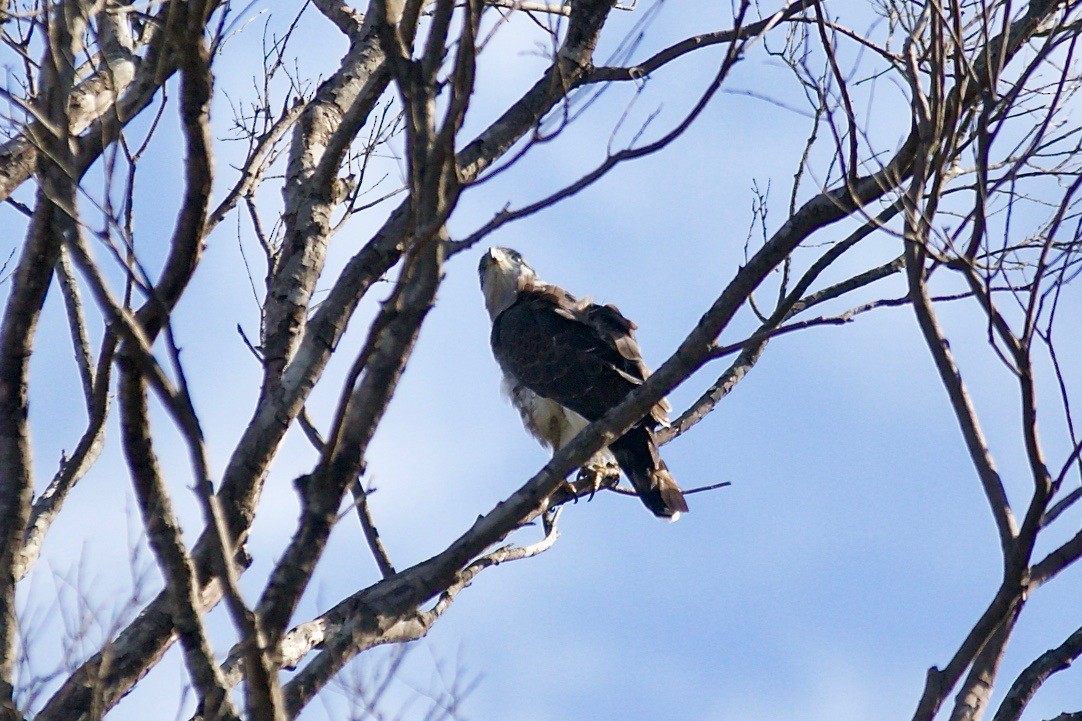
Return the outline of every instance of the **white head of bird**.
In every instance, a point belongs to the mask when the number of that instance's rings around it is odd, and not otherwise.
[[[494,247],[489,249],[481,258],[478,269],[486,307],[492,320],[514,303],[519,292],[530,287],[537,279],[536,273],[517,251],[507,248]]]

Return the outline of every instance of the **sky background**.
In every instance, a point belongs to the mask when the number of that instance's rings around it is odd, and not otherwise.
[[[909,718],[930,665],[945,663],[997,588],[1000,564],[995,528],[939,381],[909,309],[883,309],[843,327],[814,329],[775,340],[752,372],[704,422],[663,449],[670,469],[685,488],[727,481],[731,487],[689,497],[691,512],[675,524],[658,523],[635,499],[608,494],[565,508],[557,546],[539,557],[485,571],[409,655],[391,709],[459,672],[471,687],[461,711],[466,719],[519,721],[610,718],[716,720]],[[792,178],[810,126],[806,103],[787,68],[758,47],[750,51],[700,119],[664,152],[623,165],[592,187],[545,212],[508,226],[448,263],[446,280],[368,458],[372,513],[399,569],[435,554],[536,472],[548,458],[501,395],[475,268],[486,246],[499,244],[520,250],[545,280],[618,307],[638,324],[643,354],[655,368],[674,350],[743,262],[755,194],[769,186],[767,231],[785,222]],[[239,248],[244,247],[258,280],[264,273],[248,222],[233,215],[211,235],[203,263],[176,314],[176,331],[216,470],[221,472],[247,420],[258,389],[258,367],[236,333],[237,323],[256,338],[259,318]],[[39,659],[56,658],[81,596],[102,614],[91,638],[109,632],[109,612],[133,593],[126,555],[140,531],[113,421],[110,447],[68,501],[22,594],[39,623]],[[672,64],[645,83],[611,88],[562,134],[492,182],[468,191],[450,223],[452,237],[464,237],[504,206],[519,207],[570,183],[601,161],[618,118],[636,100],[612,147],[623,147],[652,112],[649,140],[677,124],[716,71],[723,50],[715,47]],[[1013,501],[1024,504],[1031,484],[1021,449],[1016,386],[984,344],[980,317],[960,303],[941,313]],[[31,412],[40,485],[80,432],[83,419],[58,293],[51,295],[39,332]],[[501,28],[482,55],[476,96],[462,138],[472,138],[538,77],[548,60],[543,32],[521,16]],[[251,601],[294,529],[298,506],[290,480],[311,468],[315,455],[298,431],[290,433],[269,478],[249,546],[256,562],[242,581]],[[138,244],[150,268],[161,260],[181,195],[175,107],[170,105],[137,187]],[[1074,631],[1081,584],[1076,571],[1041,589],[1029,602],[1003,666],[1000,693],[1030,660]],[[641,2],[635,11],[615,11],[595,58],[604,61],[640,19],[653,18],[632,58],[639,59],[685,36],[732,25],[726,6]],[[379,577],[353,515],[338,525],[297,620],[306,620]],[[251,5],[216,65],[217,84],[235,103],[252,99],[252,79],[259,69],[264,23],[280,34],[293,18],[295,3]],[[175,648],[109,719],[172,718],[177,711],[185,676]],[[309,8],[292,40],[300,76],[317,79],[335,68],[347,44],[330,24]],[[900,89],[886,82],[859,97],[869,112],[868,143],[890,152],[909,128]],[[383,290],[360,308],[309,408],[319,427],[326,428],[344,375]],[[201,529],[183,445],[161,415],[159,452],[190,540]],[[883,234],[862,244],[823,277],[825,285],[892,259],[902,250],[899,239]],[[1082,707],[1077,669],[1049,680],[1025,718],[1040,719]],[[332,243],[327,279],[371,236],[395,201],[352,219]],[[1067,440],[1046,378],[1043,428],[1052,460],[1064,458]],[[726,366],[715,361],[669,397],[678,412],[688,406]],[[243,156],[241,144],[218,144],[219,199]],[[301,718],[346,718],[347,701],[331,688]],[[387,154],[372,165],[371,180],[387,175],[376,194],[399,186],[405,165]],[[861,31],[873,21],[862,3],[833,3],[833,11]],[[217,138],[231,135],[231,104],[219,93],[213,116]],[[853,301],[900,296],[904,279],[895,276]],[[268,226],[282,207],[277,188],[269,183],[259,198]],[[823,147],[800,196],[807,199],[825,173],[830,148]],[[210,615],[221,653],[228,651],[229,622],[219,608]],[[20,217],[7,205],[2,212],[11,248],[21,241]],[[755,326],[745,312],[720,339],[734,343]],[[816,245],[838,241],[852,228],[841,224],[814,237]],[[1063,334],[1060,357],[1079,358],[1082,340]],[[361,675],[388,657],[378,649],[359,663]],[[1067,535],[1079,527],[1078,510],[1061,521]],[[797,252],[798,268],[818,256],[815,247]],[[526,544],[541,534],[530,528],[514,538]],[[1069,297],[1063,312],[1078,310],[1078,297]]]

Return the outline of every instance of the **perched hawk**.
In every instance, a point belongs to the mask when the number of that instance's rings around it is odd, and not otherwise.
[[[491,345],[504,375],[505,390],[520,413],[527,429],[554,453],[568,443],[587,424],[600,418],[650,375],[632,331],[637,327],[612,305],[602,306],[576,298],[565,290],[542,281],[516,250],[493,247],[481,258],[479,273],[486,306],[492,320]],[[688,510],[684,497],[660,456],[652,431],[667,423],[668,404],[663,400],[643,419],[590,462],[597,464],[614,457],[645,505],[658,517],[674,520]]]

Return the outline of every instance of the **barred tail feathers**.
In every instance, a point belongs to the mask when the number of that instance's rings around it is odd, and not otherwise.
[[[677,520],[680,514],[688,511],[688,507],[680,488],[671,475],[661,457],[652,432],[647,428],[639,424],[609,446],[622,470],[629,479],[645,506],[659,518],[672,521]]]

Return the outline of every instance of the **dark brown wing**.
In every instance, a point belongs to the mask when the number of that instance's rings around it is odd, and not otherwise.
[[[601,331],[585,312],[568,305],[566,298],[552,292],[531,291],[521,293],[519,299],[495,319],[491,337],[494,354],[505,372],[537,394],[555,401],[592,421],[620,402],[644,378],[638,364],[622,354],[608,333]]]
[[[585,316],[598,333],[625,361],[624,371],[641,382],[650,376],[650,372],[642,356],[640,348],[634,336],[637,326],[621,314],[613,304],[603,306],[592,304],[585,309]],[[663,398],[651,411],[650,417],[656,424],[668,425],[669,403]]]

